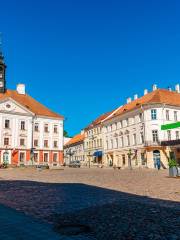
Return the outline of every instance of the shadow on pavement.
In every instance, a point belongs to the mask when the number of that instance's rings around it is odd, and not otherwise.
[[[123,239],[166,239],[173,240],[180,239],[180,203],[166,200],[156,199],[118,191],[106,189],[88,185],[76,183],[46,183],[31,181],[0,181],[0,203],[50,223],[54,225],[55,231],[59,232],[65,236],[70,236],[74,239],[101,239],[108,240],[112,239],[116,240]],[[178,190],[180,195],[180,189]]]

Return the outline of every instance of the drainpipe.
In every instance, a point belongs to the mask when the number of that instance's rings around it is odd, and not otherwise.
[[[141,105],[141,109],[143,114],[143,127],[144,141],[144,145],[146,141],[146,134],[145,125],[145,121],[144,110],[143,105]],[[146,168],[147,166],[147,154],[145,151],[146,163]]]
[[[33,115],[32,120],[32,127],[31,142],[31,148],[30,153],[31,163],[33,166],[34,158],[34,146],[33,142],[34,138],[34,120],[36,117],[36,115]]]

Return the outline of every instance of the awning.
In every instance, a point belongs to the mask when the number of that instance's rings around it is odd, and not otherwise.
[[[103,152],[101,151],[98,151],[94,152],[93,156],[98,157],[99,157],[103,156]]]

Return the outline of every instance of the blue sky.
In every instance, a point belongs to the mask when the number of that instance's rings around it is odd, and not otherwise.
[[[131,97],[135,94],[142,95],[144,87],[150,89],[154,82],[160,87],[166,88],[180,82],[180,2],[171,0],[142,1],[138,0],[115,1],[97,0],[35,0],[28,1],[20,0],[0,0],[0,30],[3,34],[3,49],[6,60],[8,88],[14,89],[19,82],[26,84],[27,92],[32,96],[53,110],[62,114],[66,117],[65,126],[66,130],[72,135],[77,133],[91,121],[99,115],[125,103],[127,97]]]

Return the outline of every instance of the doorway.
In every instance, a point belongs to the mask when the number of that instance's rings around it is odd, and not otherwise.
[[[3,163],[5,164],[9,164],[10,162],[10,157],[9,152],[4,152],[3,155]]]
[[[153,154],[154,168],[160,169],[161,165],[161,160],[160,151],[159,150],[155,150],[154,149]]]

